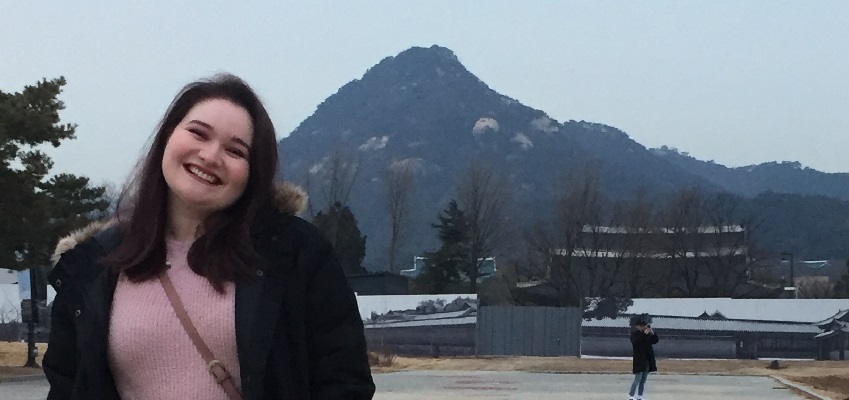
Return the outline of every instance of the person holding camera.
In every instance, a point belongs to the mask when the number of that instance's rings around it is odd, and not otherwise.
[[[642,400],[646,381],[649,373],[657,371],[655,355],[653,345],[658,343],[659,339],[658,335],[654,332],[644,319],[640,319],[634,322],[635,329],[631,332],[630,339],[632,344],[633,354],[633,369],[634,379],[630,388],[629,395],[629,400]]]

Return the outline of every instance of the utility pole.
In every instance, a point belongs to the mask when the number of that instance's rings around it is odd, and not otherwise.
[[[795,284],[795,280],[794,255],[792,252],[782,252],[781,255],[784,262],[789,255],[790,269],[790,286],[793,290],[793,298],[797,298],[797,292]]]
[[[30,285],[30,299],[22,301],[22,305],[27,301],[29,305],[29,317],[27,320],[27,360],[24,367],[35,368],[41,368],[37,362],[36,331],[35,333],[36,324],[40,321],[39,308],[39,303],[42,297],[46,298],[46,287],[43,289],[38,286],[46,282],[41,279],[42,271],[36,271],[37,266],[28,270],[29,281]],[[24,316],[28,315],[25,311]]]
[[[794,254],[790,252],[790,279],[791,285],[794,289],[794,298],[796,293],[795,278],[795,271]]]
[[[37,351],[35,333],[35,324],[39,316],[38,313],[38,302],[32,298],[29,300],[30,306],[30,312],[31,314],[27,324],[27,360],[24,367],[35,368],[40,368],[40,367],[36,360],[37,355]]]

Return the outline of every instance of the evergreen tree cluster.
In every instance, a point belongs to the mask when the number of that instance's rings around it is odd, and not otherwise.
[[[50,80],[45,79],[16,93],[0,92],[0,194],[0,267],[13,269],[44,268],[49,265],[53,247],[60,236],[85,225],[95,218],[102,217],[108,206],[103,187],[91,186],[88,178],[69,174],[49,175],[54,162],[38,147],[48,144],[57,148],[63,141],[75,138],[75,125],[60,123],[59,112],[64,109],[64,103],[58,99],[66,80],[61,78]]]

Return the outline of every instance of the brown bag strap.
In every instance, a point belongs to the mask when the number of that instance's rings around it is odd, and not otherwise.
[[[192,341],[195,347],[206,363],[209,370],[218,384],[220,384],[228,396],[232,400],[241,400],[242,398],[231,377],[221,362],[217,360],[205,343],[191,320],[172,282],[168,276],[166,270],[159,275],[159,279],[172,306],[184,329]]]

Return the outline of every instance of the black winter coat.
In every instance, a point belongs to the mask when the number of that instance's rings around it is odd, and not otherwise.
[[[647,366],[649,372],[653,372],[657,371],[657,367],[653,345],[659,343],[659,338],[657,334],[653,333],[648,335],[636,329],[631,332],[630,339],[632,344],[633,354],[633,358],[632,373],[637,373],[646,371]]]
[[[363,327],[356,301],[329,243],[312,225],[297,217],[276,212],[262,217],[263,227],[254,230],[253,241],[259,257],[255,265],[258,274],[251,279],[236,282],[235,317],[237,346],[240,365],[242,395],[245,400],[274,399],[300,400],[371,399],[375,390],[368,363]],[[57,292],[53,307],[52,324],[48,348],[43,360],[44,371],[50,384],[49,400],[110,400],[119,398],[108,364],[107,346],[110,312],[118,275],[96,262],[121,239],[114,229],[106,229],[89,238],[76,238],[59,260],[48,278]]]

